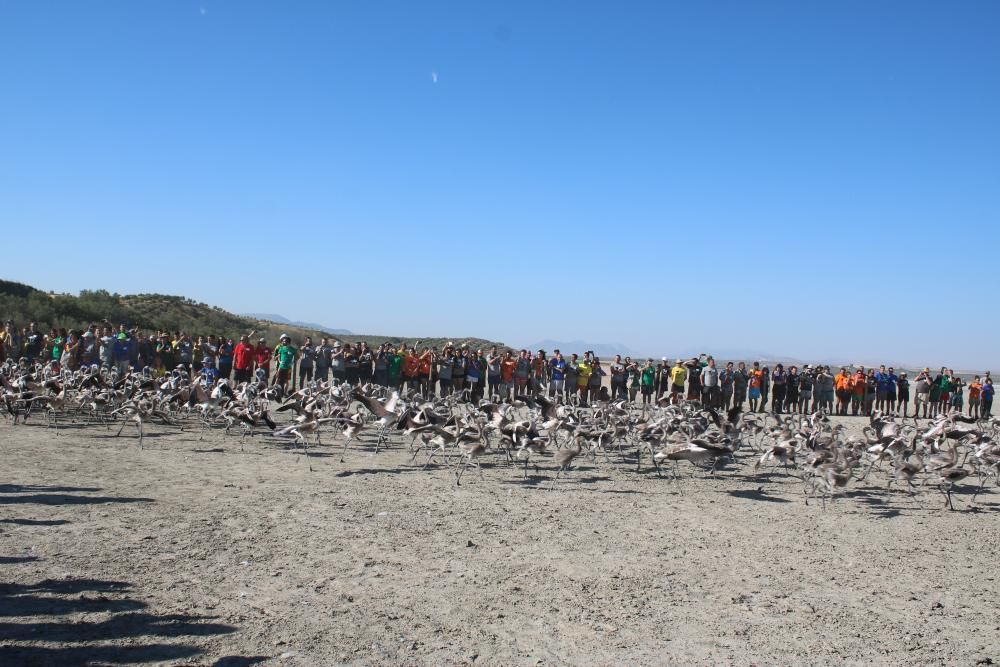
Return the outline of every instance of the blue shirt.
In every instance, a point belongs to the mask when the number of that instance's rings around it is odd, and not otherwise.
[[[200,374],[204,378],[206,386],[213,387],[219,376],[219,371],[213,366],[202,367]]]
[[[877,372],[875,375],[875,379],[877,384],[877,390],[881,392],[895,391],[897,376],[893,374]]]
[[[128,361],[130,357],[131,345],[131,341],[127,339],[123,341],[119,339],[114,344],[114,357],[116,361]]]
[[[566,367],[566,364],[564,360],[554,358],[550,361],[551,373],[551,380],[564,380],[564,375]]]

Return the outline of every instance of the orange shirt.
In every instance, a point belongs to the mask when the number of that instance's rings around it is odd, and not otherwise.
[[[850,391],[852,385],[851,378],[846,374],[842,373],[838,373],[835,377],[835,389],[838,391]]]
[[[971,399],[976,399],[980,397],[982,389],[982,384],[977,382],[973,382],[968,385],[969,397]]]
[[[863,395],[866,387],[866,377],[864,373],[858,372],[852,377],[852,387],[854,395]]]
[[[513,359],[506,359],[501,362],[501,378],[504,383],[513,381],[513,377],[517,365],[517,361]]]

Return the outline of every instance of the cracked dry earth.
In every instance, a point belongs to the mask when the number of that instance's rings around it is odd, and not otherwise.
[[[997,613],[1000,495],[989,486],[971,506],[972,482],[955,495],[956,512],[942,511],[943,497],[930,487],[917,497],[885,489],[885,475],[875,474],[823,508],[818,500],[805,505],[801,482],[779,470],[754,475],[750,455],[712,475],[682,463],[678,481],[634,470],[634,463],[584,459],[568,478],[553,485],[548,460],[529,478],[492,455],[485,459],[482,477],[470,468],[459,487],[444,464],[421,471],[400,439],[376,456],[365,440],[340,463],[338,441],[311,450],[309,458],[266,435],[246,442],[220,433],[153,426],[142,450],[128,430],[119,438],[101,426],[0,425],[3,476],[0,494],[0,665],[60,665],[146,663],[209,665],[442,664],[988,664],[1000,661],[1000,617]]]

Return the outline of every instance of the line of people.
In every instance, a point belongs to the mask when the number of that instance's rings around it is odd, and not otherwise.
[[[835,375],[827,365],[775,365],[774,370],[760,363],[728,362],[720,369],[711,355],[703,354],[696,358],[642,362],[618,355],[606,367],[592,351],[566,357],[556,349],[550,358],[545,351],[481,349],[450,343],[442,347],[385,343],[373,349],[363,340],[354,344],[323,338],[315,345],[309,336],[297,348],[286,333],[272,349],[262,336],[252,343],[253,331],[238,340],[214,335],[192,337],[183,331],[143,336],[137,329],[105,322],[77,331],[56,328],[44,335],[33,322],[19,331],[9,320],[0,334],[0,360],[45,361],[72,370],[88,364],[124,372],[146,368],[157,377],[177,369],[201,375],[212,384],[221,377],[244,383],[254,378],[293,389],[312,380],[359,384],[371,383],[441,396],[463,393],[470,401],[493,395],[507,401],[518,395],[546,395],[567,402],[585,403],[600,400],[624,400],[646,404],[691,400],[725,410],[746,404],[749,411],[778,413],[823,411],[829,414],[869,416],[873,410],[909,417],[911,385],[906,372],[896,373],[893,367],[841,369]],[[967,382],[943,366],[935,378],[926,367],[913,381],[914,416],[931,417],[949,410],[968,410],[969,416],[990,417],[995,392],[989,371]]]

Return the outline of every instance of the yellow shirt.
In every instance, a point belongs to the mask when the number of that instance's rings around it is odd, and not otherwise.
[[[578,363],[578,370],[579,372],[577,386],[587,386],[589,383],[589,379],[593,371],[592,365],[585,361]]]
[[[670,376],[672,384],[683,386],[685,382],[687,374],[687,369],[682,366],[674,366],[670,372]]]

